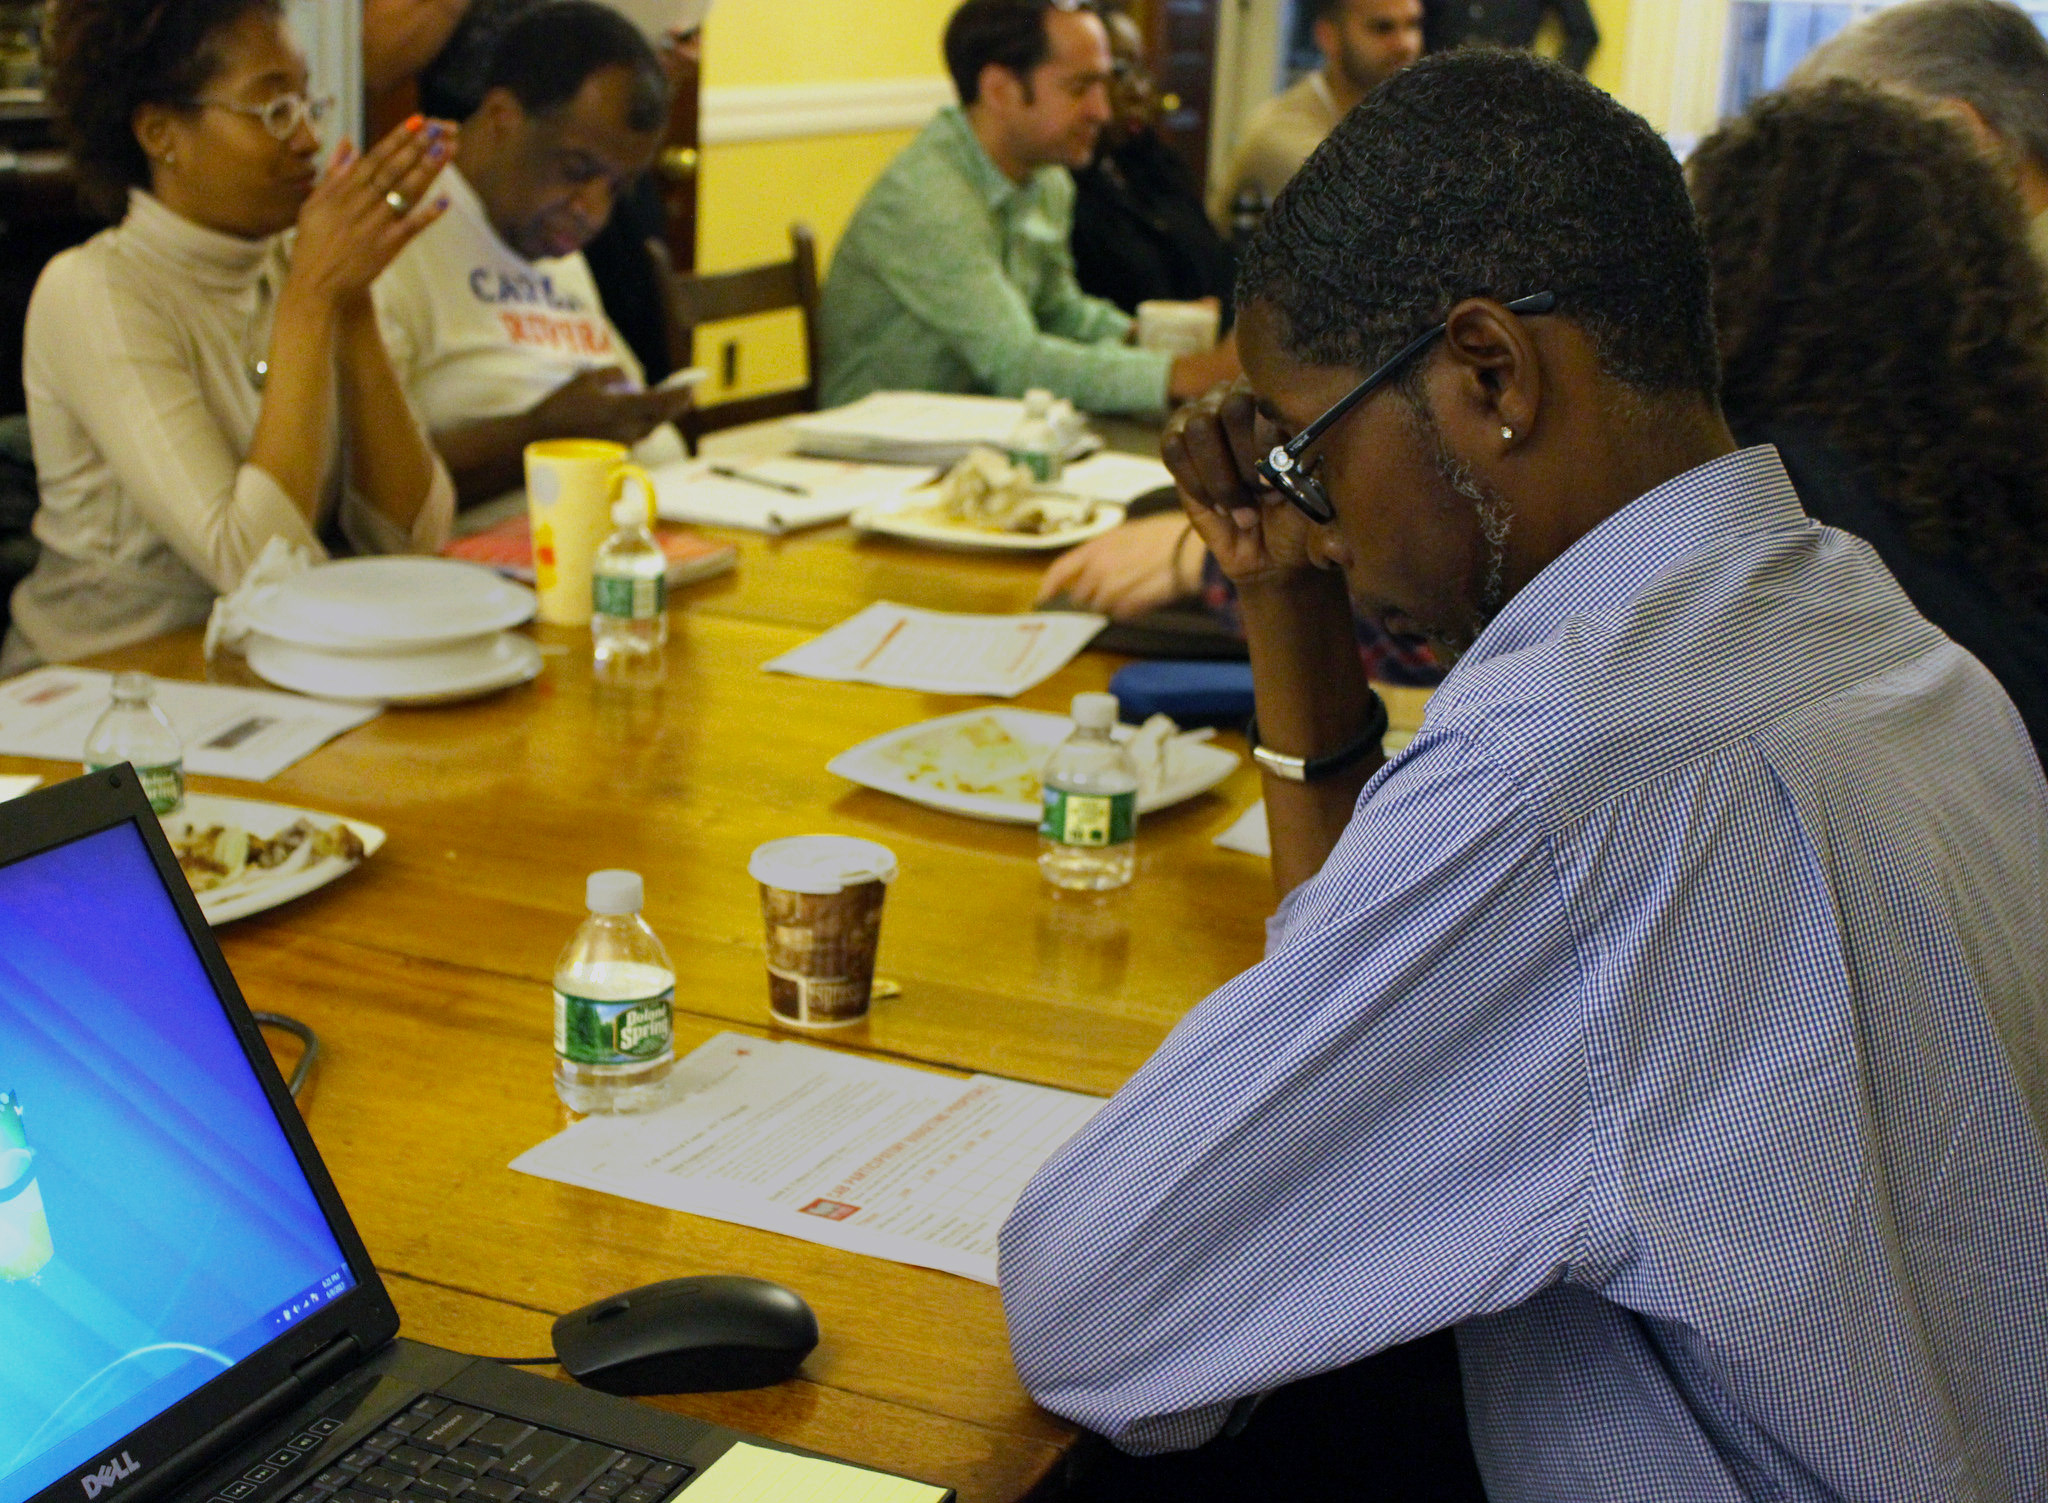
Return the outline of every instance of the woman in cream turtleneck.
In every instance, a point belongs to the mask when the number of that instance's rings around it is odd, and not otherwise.
[[[38,567],[16,590],[0,672],[101,651],[199,622],[275,536],[320,553],[334,540],[358,551],[430,550],[446,539],[453,514],[453,487],[404,398],[378,334],[368,288],[394,255],[442,210],[421,198],[453,149],[453,126],[411,120],[365,156],[342,145],[324,175],[315,171],[324,101],[307,101],[308,73],[274,0],[54,0],[49,37],[50,96],[85,187],[121,223],[49,263],[28,309],[23,371],[41,493]]]

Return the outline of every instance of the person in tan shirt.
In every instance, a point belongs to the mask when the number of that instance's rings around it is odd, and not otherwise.
[[[1257,193],[1263,210],[1342,118],[1382,81],[1415,62],[1423,53],[1423,0],[1312,0],[1313,36],[1326,64],[1262,105],[1253,113],[1211,212],[1218,225],[1228,224],[1238,196],[1248,189]]]
[[[53,260],[37,283],[27,322],[23,371],[42,502],[33,525],[42,549],[36,568],[16,590],[0,672],[109,649],[203,620],[215,595],[232,590],[272,537],[324,554],[327,539],[378,552],[435,548],[451,529],[454,490],[400,389],[378,332],[368,286],[400,248],[442,212],[421,197],[452,151],[453,129],[413,120],[364,156],[344,144],[323,176],[314,167],[323,101],[308,101],[306,67],[274,0],[172,0],[149,14],[111,0],[56,0],[49,35],[50,96],[82,181],[103,209],[127,209],[119,224]]]

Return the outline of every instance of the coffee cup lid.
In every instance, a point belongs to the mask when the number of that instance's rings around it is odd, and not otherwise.
[[[773,840],[755,849],[750,859],[748,871],[758,883],[784,891],[813,895],[832,895],[849,887],[873,881],[892,882],[899,871],[896,857],[889,849],[873,841],[844,836],[808,835]]]

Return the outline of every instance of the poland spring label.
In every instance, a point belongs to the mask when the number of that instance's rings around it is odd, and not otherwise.
[[[673,986],[652,997],[609,1002],[555,992],[554,1046],[558,1057],[576,1064],[598,1066],[625,1066],[653,1061],[672,1047]]]

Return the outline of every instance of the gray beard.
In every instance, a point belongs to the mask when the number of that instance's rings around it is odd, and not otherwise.
[[[1480,482],[1468,463],[1450,452],[1431,413],[1418,399],[1409,400],[1420,431],[1430,445],[1433,464],[1447,488],[1472,503],[1485,549],[1485,565],[1473,614],[1465,625],[1432,633],[1431,640],[1442,648],[1448,661],[1456,661],[1495,617],[1505,601],[1505,556],[1514,518],[1505,497]]]

